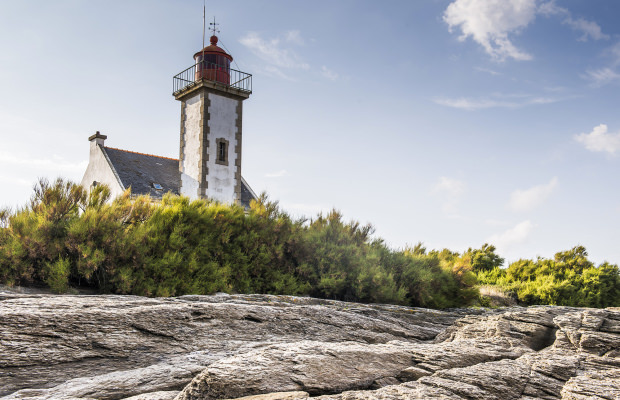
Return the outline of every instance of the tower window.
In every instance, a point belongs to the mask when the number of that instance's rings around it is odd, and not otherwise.
[[[229,142],[226,140],[222,138],[216,140],[216,163],[219,164],[224,165],[228,165],[228,148]]]

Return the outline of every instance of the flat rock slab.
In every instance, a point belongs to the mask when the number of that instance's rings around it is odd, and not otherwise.
[[[308,340],[332,342],[386,343],[393,340],[418,342],[431,340],[464,314],[459,311],[449,312],[384,305],[369,305],[286,296],[246,295],[185,296],[177,298],[154,299],[135,296],[63,296],[1,292],[0,300],[0,396],[26,396],[44,398],[58,398],[62,392],[65,396],[84,397],[94,394],[101,399],[116,399],[154,391],[181,390],[196,375],[214,361],[249,351],[257,347]]]
[[[261,400],[328,399],[559,399],[618,399],[620,368],[620,309],[599,310],[562,307],[515,307],[493,310],[462,309],[442,311],[385,305],[368,305],[290,296],[247,295],[187,296],[163,299],[132,296],[60,296],[2,291],[0,295],[0,399],[142,400],[231,399]]]

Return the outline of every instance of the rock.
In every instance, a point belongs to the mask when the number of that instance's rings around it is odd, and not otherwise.
[[[126,398],[121,400],[172,400],[178,395],[178,391],[159,391],[157,392],[146,393]]]
[[[571,378],[563,388],[561,393],[562,399],[569,400],[584,400],[588,399],[601,400],[607,400],[620,399],[620,369],[598,372],[588,372],[582,375]]]
[[[342,343],[304,342],[275,345],[214,362],[192,381],[178,396],[176,400],[186,400],[231,398],[284,390],[288,391],[301,390],[313,395],[384,386],[390,383],[397,383],[403,371],[415,364],[417,370],[432,371],[487,362],[507,358],[514,359],[532,350],[525,347],[506,347],[494,344],[490,341],[461,340],[463,341],[428,344],[392,341],[386,344],[371,345],[347,342]]]
[[[162,394],[162,389],[175,388],[181,389],[194,376],[202,371],[208,363],[207,357],[203,358],[203,365],[192,363],[201,357],[194,353],[194,360],[183,357],[170,359],[168,363],[157,364],[146,367],[123,371],[118,371],[91,377],[83,377],[71,379],[51,388],[37,389],[24,389],[2,398],[7,400],[12,399],[34,398],[39,399],[93,398],[102,399],[116,399],[138,394],[158,391]],[[178,390],[172,393],[178,394]]]
[[[432,372],[427,370],[415,367],[408,367],[403,370],[398,374],[396,378],[402,382],[414,381],[424,376],[432,375]]]
[[[266,394],[262,395],[248,396],[236,399],[226,399],[229,400],[303,400],[309,398],[309,394],[305,392],[301,392],[297,391],[298,392],[282,392]]]
[[[620,356],[620,313],[609,310],[587,310],[569,313],[559,316],[554,319],[555,324],[559,327],[555,344],[557,348],[571,349],[581,353],[586,353],[612,357],[616,358]]]
[[[495,315],[468,316],[459,320],[453,325],[436,337],[435,342],[460,340],[465,339],[487,339],[492,338],[501,339],[506,346],[518,346],[523,345],[537,351],[554,344],[557,327],[554,321],[555,317],[576,310],[568,307],[538,307],[522,308],[518,307]]]
[[[370,391],[350,391],[335,395],[317,397],[324,400],[366,399],[370,400],[389,399],[439,398],[504,400],[515,399],[525,400],[536,399],[620,399],[620,358],[607,346],[614,343],[612,333],[611,340],[607,331],[613,331],[620,312],[609,310],[573,310],[552,319],[558,323],[558,338],[553,344],[538,352],[529,352],[517,358],[481,363],[462,368],[441,369],[429,376],[421,377],[415,381]],[[480,325],[476,328],[470,327],[471,318],[458,322],[442,336],[447,340],[459,340],[459,338],[480,336],[480,332],[485,332],[484,325],[488,328],[497,325],[497,315],[486,319],[479,319]],[[487,332],[481,336],[492,340],[495,335],[510,336],[511,329],[494,329],[492,335]],[[535,344],[537,342],[517,336],[521,343]],[[567,337],[575,339],[567,346]],[[583,343],[584,336],[592,339]],[[465,327],[464,332],[454,333]],[[540,315],[540,309],[532,313]],[[507,315],[508,320],[515,316]],[[531,333],[539,332],[535,328]]]
[[[0,298],[0,396],[12,394],[19,390],[26,390],[37,398],[53,398],[63,391],[74,396],[87,396],[90,392],[102,399],[121,398],[154,391],[181,390],[197,374],[214,361],[275,343],[289,343],[304,340],[318,340],[328,342],[354,341],[361,343],[385,343],[395,339],[416,342],[430,340],[464,314],[460,311],[448,312],[384,305],[368,305],[285,296],[250,295],[186,296],[178,298],[155,299],[132,296],[64,296],[11,293],[4,291]],[[14,396],[27,396],[24,391]]]
[[[395,376],[411,362],[411,355],[404,344],[396,343],[369,345],[348,342],[344,343],[329,343],[304,341],[295,343],[274,345],[263,349],[228,358],[212,364],[199,375],[178,395],[176,400],[236,398],[249,395],[283,391],[304,391],[313,394],[329,392],[338,392],[353,388],[366,388],[379,379]]]
[[[3,288],[0,295],[0,399],[140,400],[242,398],[253,399],[359,399],[553,399],[618,398],[620,362],[620,309],[599,310],[564,307],[515,307],[495,310],[469,309],[440,311],[385,305],[368,305],[290,296],[242,295],[188,296],[165,299],[152,299],[133,296],[57,296],[28,291],[19,294]]]

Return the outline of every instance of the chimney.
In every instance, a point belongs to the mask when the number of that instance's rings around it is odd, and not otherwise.
[[[91,147],[93,147],[99,145],[104,146],[104,142],[107,137],[108,136],[103,135],[102,136],[98,130],[94,135],[90,136],[88,140],[91,142]]]

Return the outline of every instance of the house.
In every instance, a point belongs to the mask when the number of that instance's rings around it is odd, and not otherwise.
[[[173,78],[174,97],[181,102],[180,147],[179,160],[105,146],[106,136],[99,132],[89,137],[90,145],[89,163],[81,183],[87,189],[99,184],[109,185],[113,198],[130,188],[132,195],[148,195],[157,199],[169,192],[187,196],[192,199],[209,198],[225,203],[236,203],[248,207],[251,200],[257,197],[241,175],[242,123],[242,105],[252,92],[252,75],[229,68],[232,57],[217,45],[219,39],[214,34],[210,39],[210,45],[205,47],[194,55],[194,64]]]

